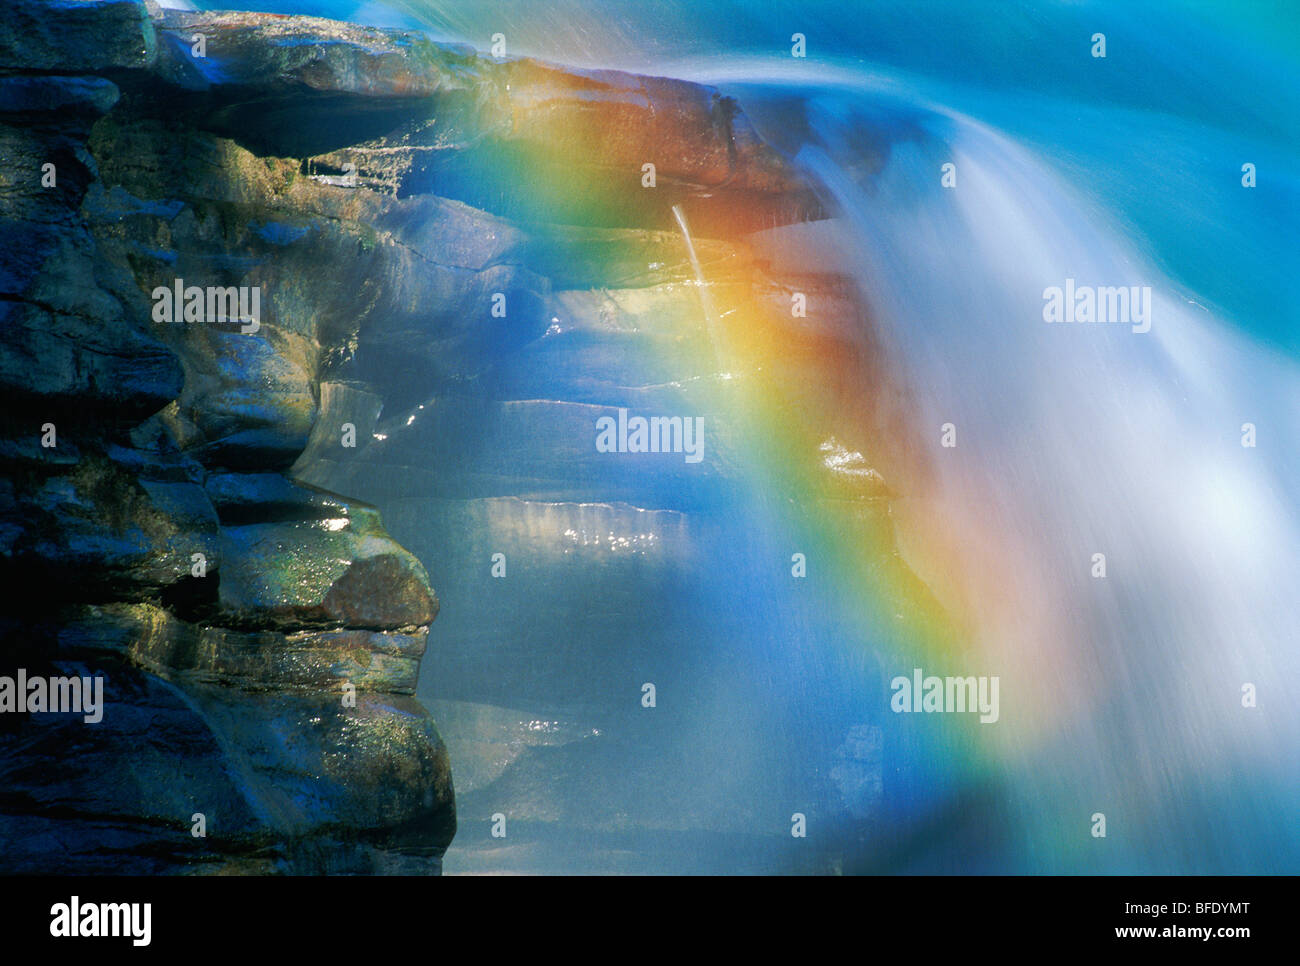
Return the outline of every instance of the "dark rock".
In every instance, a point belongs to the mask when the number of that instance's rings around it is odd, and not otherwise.
[[[139,599],[190,575],[193,554],[204,554],[215,568],[219,553],[216,516],[204,491],[195,483],[158,481],[136,476],[100,454],[87,454],[69,470],[38,479],[25,478],[15,492],[15,502],[5,516],[14,522],[19,533],[10,541],[2,563],[5,570],[31,580],[37,576],[61,587],[70,600]]]
[[[0,77],[0,114],[37,114],[60,111],[72,114],[102,115],[112,108],[120,96],[120,91],[109,79],[97,77],[39,76]]]
[[[94,725],[66,715],[45,715],[25,721],[17,733],[0,734],[0,824],[6,843],[5,869],[28,873],[154,874],[182,869],[220,871],[233,859],[259,860],[261,871],[292,871],[303,866],[338,872],[393,871],[391,864],[405,854],[407,871],[433,871],[455,828],[445,748],[421,707],[410,699],[359,695],[355,708],[343,707],[337,695],[260,695],[192,682],[179,687],[148,673],[104,659],[89,664],[61,663],[59,672],[105,675],[103,719]],[[196,812],[205,818],[207,837],[190,835]],[[130,747],[129,767],[123,767],[123,747]],[[267,735],[281,736],[271,747]]]
[[[307,520],[322,520],[346,518],[359,511],[364,513],[369,508],[351,503],[336,495],[301,484],[276,473],[237,474],[233,473],[215,473],[206,478],[206,490],[222,522],[229,525]]]
[[[6,665],[106,673],[108,706],[99,725],[63,716],[5,716],[0,733],[0,833],[8,843],[3,869],[32,872],[436,872],[456,824],[446,751],[426,713],[412,698],[428,627],[438,610],[423,567],[384,532],[376,509],[291,481],[280,472],[299,456],[316,417],[322,342],[333,352],[358,327],[350,306],[372,263],[337,278],[332,294],[318,287],[319,265],[343,263],[379,237],[368,225],[331,216],[325,190],[296,175],[300,162],[268,163],[202,129],[177,127],[150,67],[156,55],[153,25],[139,3],[20,2],[0,27],[0,66],[28,72],[0,78],[0,143],[16,175],[0,184],[0,237],[11,253],[0,273],[0,393],[7,407],[0,429],[0,575],[19,600],[1,621]],[[151,293],[159,284],[262,285],[298,272],[303,286],[268,285],[265,324],[253,335],[224,324],[153,323]],[[275,22],[243,63],[282,93],[289,110],[300,96],[387,97],[372,83],[347,87],[354,47],[340,46],[289,82],[274,72],[296,58],[290,41],[275,53]],[[302,214],[274,209],[296,179],[306,188]],[[175,79],[178,36],[166,33],[164,73]],[[363,56],[359,71],[391,70],[408,55],[399,50],[386,68]],[[58,446],[39,444],[45,422],[57,424]],[[195,812],[207,816],[207,838],[189,834]],[[63,751],[78,758],[75,768],[53,768]],[[55,165],[55,185],[41,185],[46,162]],[[323,68],[340,70],[331,94]]]
[[[114,68],[142,68],[151,64],[156,56],[156,41],[153,23],[142,0],[8,0],[0,26],[0,68],[55,72],[83,72]]]
[[[19,728],[0,734],[0,834],[5,842],[4,869],[15,874],[155,874],[217,862],[224,853],[247,853],[270,843],[270,836],[258,832],[259,819],[231,771],[227,751],[184,692],[166,681],[101,654],[85,663],[61,662],[54,673],[104,675],[102,721],[88,724],[80,716],[61,714],[23,716]],[[190,832],[194,813],[206,815],[210,837],[194,838]]]
[[[171,353],[145,331],[142,317],[134,313],[141,303],[138,291],[124,286],[122,269],[104,261],[76,209],[97,175],[97,166],[85,146],[91,115],[110,109],[117,99],[117,86],[97,77],[25,77],[0,78],[0,112],[50,114],[37,124],[20,117],[14,125],[0,121],[0,147],[14,176],[0,185],[0,242],[8,252],[0,271],[0,332],[5,348],[0,354],[0,396],[24,398],[43,407],[46,417],[137,422],[174,398],[180,387],[181,369]],[[88,9],[126,6],[119,3],[64,4]],[[30,13],[33,5],[23,2],[18,9]],[[47,165],[55,184],[46,186]]]

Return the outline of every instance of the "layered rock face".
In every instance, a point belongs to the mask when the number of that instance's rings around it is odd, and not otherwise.
[[[287,162],[265,162],[198,127],[169,122],[174,57],[165,23],[138,2],[19,3],[7,11],[0,38],[0,130],[7,174],[0,195],[5,251],[0,308],[0,390],[4,397],[3,488],[4,676],[104,678],[101,721],[68,712],[0,715],[0,866],[7,872],[436,872],[456,825],[447,752],[432,720],[413,695],[437,602],[422,564],[388,535],[374,507],[296,482],[288,473],[317,417],[323,351],[346,322],[304,287],[267,300],[266,324],[246,335],[238,318],[156,324],[150,294],[157,285],[262,285],[305,268],[276,259],[284,241],[258,205],[257,180],[292,171]],[[343,257],[369,241],[344,228],[319,240]]]
[[[5,397],[2,567],[19,606],[6,616],[5,670],[106,676],[103,722],[68,715],[0,716],[0,818],[6,871],[436,871],[456,827],[448,754],[425,706],[441,720],[461,793],[455,869],[485,871],[827,869],[839,860],[821,851],[790,852],[790,812],[868,820],[881,800],[881,735],[871,720],[836,723],[830,743],[812,739],[817,703],[765,702],[774,678],[808,670],[797,646],[828,606],[810,596],[781,609],[802,522],[812,515],[884,548],[874,561],[900,620],[925,596],[890,550],[889,489],[859,453],[864,435],[888,438],[890,418],[874,392],[877,360],[853,285],[815,260],[792,261],[782,227],[826,217],[813,191],[754,133],[733,101],[685,82],[490,59],[408,35],[306,18],[162,11],[127,1],[19,3],[0,31],[0,133],[6,154],[0,391]],[[789,507],[790,493],[755,491],[754,430],[754,399],[775,406],[779,426],[817,420],[815,446],[788,456],[817,470],[813,504]],[[602,452],[594,426],[620,411],[704,420],[704,456]],[[862,378],[837,384],[822,361],[831,356]],[[670,699],[646,705],[646,682]],[[792,314],[794,292],[817,310]]]

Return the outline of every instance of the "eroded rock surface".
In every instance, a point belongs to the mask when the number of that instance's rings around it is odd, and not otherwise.
[[[150,292],[188,273],[195,285],[265,285],[303,266],[273,264],[292,237],[249,204],[239,164],[222,164],[223,155],[260,163],[228,142],[189,125],[158,130],[156,103],[190,95],[170,77],[169,36],[141,2],[70,3],[20,1],[7,9],[0,35],[0,136],[7,174],[0,190],[0,230],[7,250],[0,279],[0,393],[5,401],[0,459],[0,572],[11,593],[3,615],[4,675],[100,677],[104,687],[100,721],[65,713],[0,715],[0,827],[6,872],[149,873],[205,871],[434,873],[456,828],[451,773],[442,739],[414,695],[427,635],[438,606],[423,565],[388,535],[375,508],[292,481],[283,471],[301,454],[317,415],[321,347],[314,303],[302,292],[272,305],[260,333],[244,334],[237,323],[158,325]]]
[[[0,29],[0,226],[7,252],[0,278],[0,394],[5,398],[0,496],[0,576],[20,593],[4,620],[6,667],[107,675],[104,721],[0,715],[0,863],[10,871],[436,871],[456,827],[450,769],[462,755],[468,789],[463,869],[546,871],[580,839],[605,851],[589,868],[646,871],[649,851],[693,869],[704,838],[761,867],[788,842],[784,788],[851,786],[853,815],[870,815],[880,755],[851,755],[832,777],[800,764],[798,729],[744,698],[749,662],[738,627],[769,604],[716,574],[717,553],[745,529],[753,435],[742,416],[761,397],[793,424],[810,413],[840,413],[796,458],[823,471],[812,508],[889,545],[888,486],[860,451],[863,428],[883,425],[861,385],[828,382],[818,360],[835,353],[870,372],[875,360],[854,288],[834,271],[784,268],[762,243],[773,228],[826,216],[813,190],[755,133],[734,101],[692,83],[486,57],[410,34],[305,18],[160,10],[132,0],[15,0]],[[604,460],[591,443],[594,421],[625,408],[706,419],[708,458],[642,464]],[[154,291],[179,285],[259,290],[256,331],[234,318],[156,321]],[[664,733],[641,714],[636,689],[649,678],[690,706]],[[896,556],[880,554],[903,613],[916,593]],[[734,768],[732,738],[771,734],[765,754]],[[491,816],[504,809],[521,830],[508,848],[486,836]],[[451,760],[416,691],[452,716]],[[695,596],[712,586],[702,614],[660,604]],[[728,645],[703,659],[699,620]],[[817,306],[810,320],[790,315],[796,290]],[[695,266],[673,208],[689,211]],[[489,575],[496,554],[510,565],[509,584]],[[206,815],[206,838],[190,835],[194,813]],[[57,445],[41,445],[44,423],[56,426]]]

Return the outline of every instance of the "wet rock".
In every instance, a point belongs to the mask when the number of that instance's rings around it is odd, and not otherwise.
[[[248,13],[142,12],[140,3],[21,3],[0,33],[0,96],[0,145],[19,174],[0,185],[0,232],[13,255],[0,270],[0,391],[9,403],[0,433],[0,577],[28,572],[28,607],[4,621],[9,656],[111,669],[114,722],[93,736],[24,719],[0,737],[0,833],[28,837],[3,868],[38,869],[41,852],[58,850],[57,871],[435,872],[456,826],[448,753],[415,692],[428,629],[439,609],[427,575],[452,590],[434,631],[440,694],[504,708],[456,717],[475,823],[509,797],[526,826],[568,825],[626,855],[629,841],[688,857],[719,825],[737,791],[699,787],[744,732],[774,725],[753,703],[745,653],[723,655],[724,673],[697,665],[692,616],[655,605],[717,586],[707,612],[723,641],[745,583],[714,573],[710,554],[747,521],[707,522],[745,486],[747,427],[728,417],[769,390],[792,413],[846,389],[810,380],[817,354],[853,352],[854,295],[827,278],[780,276],[780,243],[756,252],[737,232],[821,215],[810,187],[756,137],[735,103],[706,87],[670,80],[491,59],[399,32]],[[623,768],[647,732],[628,667],[680,695],[704,689],[734,723],[705,748],[679,723],[677,751],[641,774]],[[705,456],[599,453],[596,419],[619,412],[705,418]],[[257,287],[263,296],[260,329],[152,321],[153,290],[185,285]],[[855,456],[827,468],[826,497],[851,521],[882,518],[884,500],[860,499],[875,457],[836,424],[822,435]],[[751,358],[718,337],[718,318],[755,326],[739,340],[787,349],[774,361]],[[169,774],[161,748],[149,743],[133,771],[140,723],[151,715],[186,763]],[[77,776],[41,778],[64,741],[89,754]],[[751,801],[741,817],[749,845],[779,836]],[[707,286],[700,286],[671,207],[685,207]],[[787,298],[795,284],[816,299],[817,318],[790,321]],[[32,441],[48,410],[57,414],[61,447],[48,452]],[[685,803],[673,822],[655,811],[665,790]],[[209,814],[209,838],[189,836],[191,813]],[[41,163],[55,160],[58,187],[40,187]],[[750,762],[755,786],[784,764]],[[508,586],[490,574],[495,553],[509,561]],[[644,163],[656,165],[657,188],[640,186]]]
[[[221,620],[229,625],[288,629],[335,626],[385,630],[426,626],[436,617],[437,605],[422,564],[384,533],[376,518],[354,515],[335,519],[290,521],[223,527],[221,536],[224,565],[220,589]]]
[[[43,249],[47,267],[16,300],[0,303],[0,329],[7,347],[0,355],[0,393],[30,398],[49,415],[129,421],[147,416],[177,396],[183,379],[179,362],[167,348],[125,320],[121,306],[105,298],[93,279],[93,253],[75,237],[60,239],[47,246],[40,245],[38,232],[37,249]]]
[[[355,707],[344,707],[337,695],[286,694],[254,695],[208,685],[191,685],[187,691],[221,740],[240,751],[240,778],[246,795],[276,836],[299,841],[346,830],[351,836],[387,849],[405,850],[424,859],[426,872],[450,841],[456,829],[449,764],[443,742],[424,708],[412,698],[364,693],[357,696]]]
[[[5,868],[29,873],[104,874],[222,871],[233,861],[256,860],[258,872],[288,872],[307,867],[326,872],[432,872],[456,828],[445,748],[422,708],[411,699],[363,694],[348,708],[333,694],[257,694],[194,682],[178,685],[101,655],[97,661],[59,663],[58,672],[105,676],[103,719],[93,726],[66,715],[45,715],[0,734],[0,827],[7,843]],[[191,835],[196,814],[202,815],[207,836]]]
[[[780,156],[758,138],[734,100],[702,85],[668,78],[637,76],[615,71],[587,71],[559,68],[526,59],[505,66],[510,122],[506,140],[536,144],[542,157],[600,167],[624,169],[632,180],[640,181],[642,163],[655,162],[658,173],[694,185],[716,187],[726,183],[730,191],[780,194],[801,189]]]
[[[269,324],[255,334],[223,331],[214,327],[195,326],[186,333],[178,352],[186,371],[185,387],[176,402],[174,429],[179,445],[208,466],[228,468],[282,468],[291,465],[305,445],[317,410],[314,392],[315,345]]]
[[[228,753],[185,693],[164,680],[100,653],[82,661],[64,661],[40,671],[104,677],[102,721],[88,725],[77,715],[5,716],[7,726],[0,734],[0,832],[5,842],[4,869],[14,874],[157,874],[204,866],[229,853],[246,853],[268,844],[271,837],[258,831],[259,820],[229,767]],[[193,814],[204,813],[211,831],[207,839],[191,836]]]
[[[56,72],[80,72],[114,68],[121,69],[142,68],[152,64],[157,52],[154,26],[143,0],[9,0],[0,24],[0,68]]]
[[[346,518],[356,514],[372,514],[374,509],[352,503],[334,494],[307,486],[276,473],[212,473],[206,479],[205,488],[222,522],[227,525],[308,520],[317,521]]]
[[[117,102],[117,86],[102,78],[24,76],[0,78],[0,146],[11,174],[0,186],[0,241],[7,253],[0,271],[0,331],[6,351],[0,352],[0,395],[43,404],[46,416],[132,422],[157,410],[179,391],[181,371],[171,352],[149,335],[138,316],[133,319],[131,289],[119,268],[105,262],[77,210],[98,169],[86,146],[91,119]]]
[[[628,290],[677,283],[694,283],[696,279],[680,229],[676,227],[671,231],[619,228],[597,228],[569,225],[536,226],[511,252],[511,259],[527,265],[550,279],[554,290]],[[697,255],[709,278],[716,281],[746,270],[752,261],[747,248],[733,240],[694,238]]]
[[[161,675],[186,682],[215,683],[256,691],[299,690],[344,692],[346,684],[360,691],[414,694],[420,661],[426,647],[426,631],[410,633],[367,631],[349,628],[325,631],[273,632],[247,632],[179,619],[172,611],[151,603],[90,605],[69,616],[58,638],[64,648],[107,650],[129,657],[132,662]]]
[[[183,111],[203,111],[203,125],[265,155],[309,157],[308,170],[342,183],[351,164],[355,181],[401,196],[435,192],[526,222],[672,227],[672,205],[684,203],[701,229],[720,224],[758,228],[821,215],[820,203],[777,154],[759,139],[733,100],[698,84],[615,72],[564,69],[526,59],[499,63],[460,47],[435,44],[418,35],[308,18],[281,19],[262,14],[166,12],[159,22],[161,78],[196,96],[175,100]],[[661,180],[653,192],[641,188],[642,165],[653,163]],[[586,185],[581,193],[549,188],[570,183],[576,171]],[[194,37],[205,39],[205,55],[194,54]]]
[[[165,79],[191,90],[204,90],[215,86],[301,98],[305,91],[356,94],[376,99],[426,97],[449,88],[463,89],[477,79],[468,69],[477,61],[470,50],[433,44],[418,34],[370,27],[312,17],[289,17],[253,12],[200,13],[165,9],[157,25],[163,48],[158,69]],[[192,37],[201,32],[206,41],[204,57],[194,55]]]
[[[423,256],[330,206],[339,199],[297,175],[299,161],[265,161],[200,127],[186,128],[150,68],[157,54],[152,23],[139,3],[22,3],[0,24],[0,67],[25,71],[0,77],[0,142],[15,174],[0,184],[0,236],[12,254],[0,272],[0,392],[7,406],[0,428],[0,574],[20,600],[3,618],[4,670],[83,668],[108,675],[103,723],[6,715],[0,735],[0,835],[22,843],[6,850],[5,870],[52,872],[435,872],[456,825],[449,765],[436,730],[412,694],[436,604],[422,566],[384,532],[375,508],[292,482],[280,472],[296,460],[316,419],[320,367],[349,359],[345,343],[358,327],[354,297],[370,276],[402,274]],[[152,291],[179,278],[200,286],[266,286],[265,325],[254,335],[230,325],[154,322]],[[297,56],[288,41],[266,81],[282,90],[285,105],[329,93],[318,63],[289,80],[273,75]],[[382,95],[372,83],[349,88],[346,44],[321,61],[339,71],[335,94],[367,100]],[[167,33],[164,72],[174,71],[176,35]],[[195,812],[207,816],[207,838],[189,834]],[[45,422],[57,424],[57,446],[40,445]],[[198,119],[214,105],[192,90]],[[78,758],[75,768],[52,767],[65,752]],[[300,198],[301,212],[282,210],[286,194]],[[379,249],[382,267],[355,254]],[[422,230],[398,220],[392,232]],[[351,267],[321,276],[327,264]]]
[[[25,581],[60,587],[71,599],[103,599],[117,594],[121,599],[137,599],[189,577],[194,553],[205,555],[215,565],[219,552],[216,515],[202,487],[190,482],[168,482],[138,477],[102,454],[88,453],[68,470],[39,479],[20,477],[10,505],[2,514],[15,525],[3,562],[3,569]]]
[[[430,384],[472,381],[486,377],[493,357],[504,350],[522,346],[543,334],[547,325],[546,307],[549,288],[547,281],[519,267],[499,265],[473,273],[434,266],[410,267],[400,286],[389,291],[387,298],[397,303],[397,311],[370,313],[358,331],[355,355],[335,369],[339,376],[383,387],[389,406],[401,408],[416,406],[428,392]]]

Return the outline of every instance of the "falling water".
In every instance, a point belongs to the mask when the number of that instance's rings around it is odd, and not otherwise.
[[[945,422],[958,428],[958,447],[932,453],[933,491],[899,504],[903,553],[920,574],[972,615],[979,632],[968,644],[971,663],[1000,669],[1007,718],[992,741],[1012,779],[1000,817],[1021,849],[1013,869],[1194,872],[1292,868],[1300,849],[1295,823],[1300,717],[1285,693],[1300,674],[1293,617],[1300,569],[1300,507],[1294,441],[1300,438],[1300,375],[1295,362],[1254,344],[1160,272],[1045,164],[994,131],[954,112],[935,112],[863,90],[809,93],[810,138],[797,157],[826,186],[854,240],[856,271],[905,383],[918,389],[914,416],[936,436]],[[1150,286],[1155,294],[1149,333],[1130,325],[1050,325],[1043,321],[1044,290],[1069,278],[1097,286]],[[1100,856],[1077,831],[1094,811],[1128,821],[1120,847]],[[867,176],[848,146],[846,117],[866,125],[888,156],[881,170]],[[1242,446],[1246,422],[1267,425],[1268,445]],[[1248,683],[1269,696],[1267,708],[1243,708],[1242,689]],[[964,587],[945,585],[945,570],[956,562]],[[943,163],[955,164],[956,188],[940,183]],[[1091,573],[1095,553],[1106,554],[1106,577]]]
[[[795,160],[823,189],[845,269],[856,278],[918,434],[912,446],[923,469],[894,506],[902,556],[972,630],[960,653],[970,672],[1001,675],[1003,718],[980,736],[995,791],[926,833],[956,861],[939,867],[905,855],[889,868],[1019,872],[1293,872],[1300,861],[1300,713],[1292,696],[1300,676],[1294,604],[1300,597],[1300,374],[1297,370],[1294,217],[1297,206],[1294,59],[1271,17],[1208,1],[1195,17],[1183,5],[954,3],[918,7],[912,0],[872,3],[846,16],[843,2],[647,6],[570,0],[545,12],[513,0],[463,6],[446,0],[246,3],[421,27],[484,47],[489,23],[509,36],[512,53],[710,81],[737,97],[766,140]],[[663,665],[685,683],[685,657],[713,648],[719,689],[734,666],[807,699],[799,745],[832,749],[881,697],[848,684],[829,697],[837,628],[801,615],[779,627],[774,584],[738,578],[759,556],[754,543],[716,541],[708,570],[733,578],[717,600],[748,592],[754,608],[723,629],[675,608],[672,639],[690,642]],[[711,777],[747,794],[763,822],[787,801],[760,783],[774,739],[740,686],[671,738],[633,731],[646,760],[704,750]],[[1151,288],[1151,331],[1127,325],[1046,324],[1042,293],[1073,278],[1081,285]],[[715,347],[717,320],[684,213],[675,207]],[[934,800],[965,763],[939,757],[930,763],[889,762],[935,778]],[[1101,62],[1088,57],[1086,40],[1101,19],[1118,54]],[[780,43],[795,29],[809,36],[809,60],[794,62]],[[1253,194],[1238,185],[1243,159],[1259,163],[1261,189]],[[1106,843],[1087,835],[1092,814],[1109,818]],[[953,424],[957,447],[939,448],[939,427]],[[867,835],[888,844],[897,829],[870,825]],[[1242,446],[1244,423],[1256,425],[1258,446]],[[1243,685],[1257,688],[1258,707],[1242,707]],[[1106,576],[1093,577],[1095,554],[1105,554]],[[955,166],[955,186],[942,185],[943,164]],[[716,802],[692,787],[710,815]],[[735,858],[717,845],[720,868]],[[580,675],[577,661],[556,676]]]
[[[685,214],[681,206],[676,204],[671,207],[673,215],[680,228],[692,267],[699,293],[710,342],[715,358],[720,360],[719,330],[717,317],[710,289],[706,281],[692,238]]]

